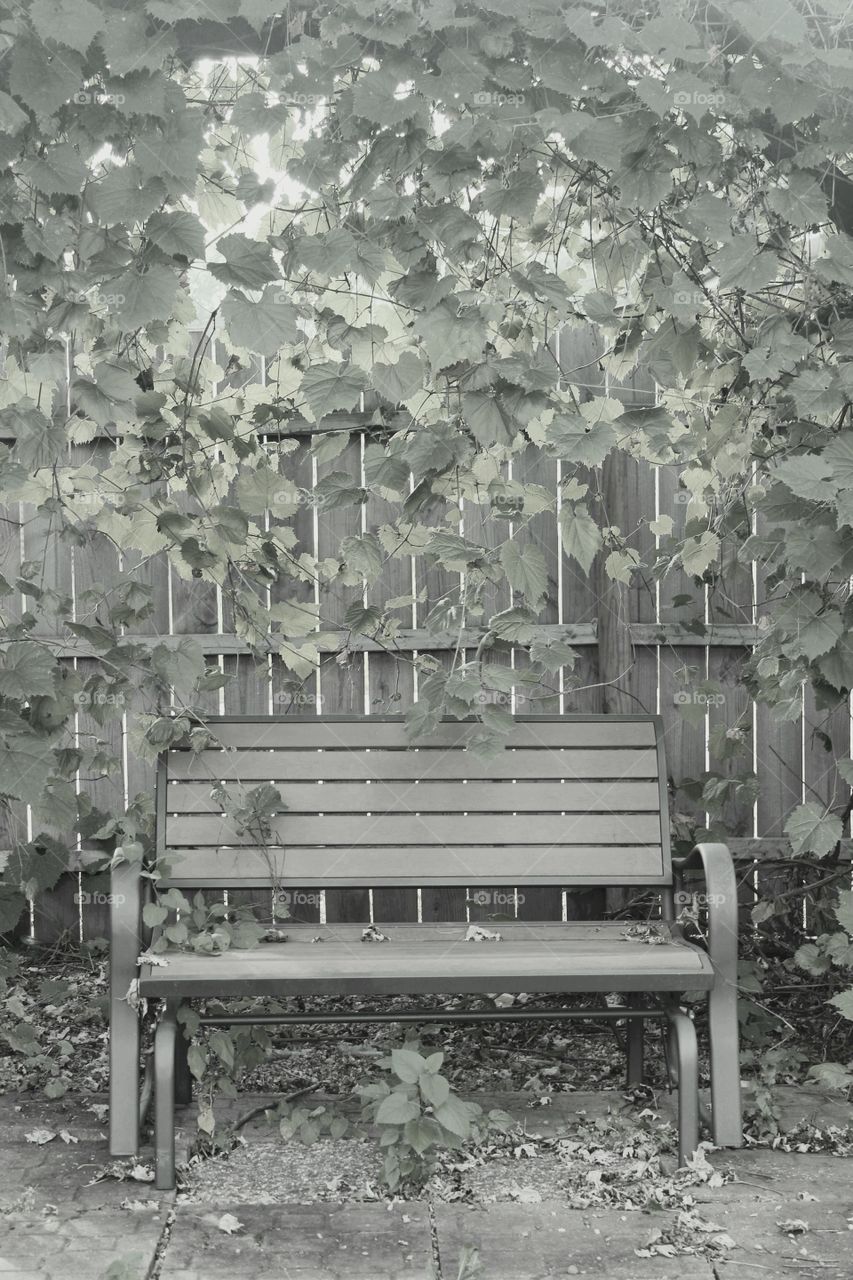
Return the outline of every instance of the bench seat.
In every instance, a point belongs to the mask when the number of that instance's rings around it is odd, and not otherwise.
[[[147,997],[217,997],[473,993],[654,991],[667,992],[711,989],[715,975],[708,953],[678,937],[652,944],[625,937],[624,923],[579,924],[558,922],[538,924],[492,922],[488,928],[501,934],[501,942],[467,942],[465,924],[381,925],[388,943],[361,942],[362,926],[285,926],[288,942],[214,956],[175,951],[163,953],[167,966],[143,966],[139,993]]]

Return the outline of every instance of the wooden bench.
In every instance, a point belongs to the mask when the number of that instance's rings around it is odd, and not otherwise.
[[[496,758],[486,763],[464,748],[472,726],[447,720],[432,737],[412,748],[399,717],[215,717],[206,722],[217,744],[202,751],[171,749],[160,759],[157,788],[157,856],[170,867],[168,885],[225,890],[282,886],[328,889],[405,886],[432,895],[436,887],[533,886],[650,886],[660,894],[663,941],[651,946],[622,922],[500,921],[501,942],[467,942],[465,921],[382,924],[388,943],[362,943],[362,925],[286,923],[287,943],[212,956],[172,950],[166,966],[137,965],[141,895],[139,870],[124,864],[114,868],[111,1010],[111,1154],[136,1155],[139,1141],[139,1032],[137,1015],[124,998],[138,972],[140,996],[165,1002],[155,1036],[157,1186],[174,1184],[174,1100],[189,1101],[186,1047],[175,1016],[181,1003],[199,997],[376,996],[378,1007],[358,1013],[358,1020],[396,1021],[589,1016],[626,1019],[629,1083],[643,1080],[643,1025],[648,1018],[665,1018],[679,1086],[679,1149],[682,1162],[697,1146],[699,1117],[697,1047],[693,1021],[678,1003],[684,992],[707,991],[710,1004],[712,1137],[719,1146],[741,1145],[736,986],[736,890],[731,857],[723,844],[699,845],[689,859],[673,862],[670,851],[663,731],[657,716],[568,716],[519,717]],[[448,1012],[430,1008],[429,995],[505,993],[626,993],[628,1006],[550,1010],[538,1007]],[[222,813],[214,784],[239,795],[267,780],[277,787],[287,809],[273,819],[263,848]],[[673,891],[693,865],[703,870],[710,921],[708,950],[685,939],[675,917]],[[351,1014],[293,1013],[262,1021],[352,1021]],[[405,1016],[381,1010],[381,996],[418,996]],[[259,1019],[219,1016],[225,1024]]]

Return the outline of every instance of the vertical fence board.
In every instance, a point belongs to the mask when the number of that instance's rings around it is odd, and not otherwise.
[[[547,576],[547,597],[537,619],[541,624],[555,624],[560,622],[559,584],[560,580],[559,561],[560,551],[555,498],[552,508],[513,527],[513,538],[521,544],[531,543],[543,553]],[[528,886],[517,892],[516,914],[519,918],[535,920],[561,919],[562,913],[562,893],[559,888],[548,886]],[[541,451],[531,446],[513,462],[513,477],[524,484],[541,486],[550,494],[556,495],[559,464],[544,457]],[[547,715],[560,714],[560,680],[555,675],[549,684],[515,685],[516,709],[528,715],[540,714]],[[516,649],[512,658],[517,671],[523,671],[529,664],[526,650]]]
[[[362,654],[346,652],[322,660],[320,672],[320,691],[324,715],[342,712],[364,714],[364,663]],[[317,556],[319,560],[340,558],[343,539],[361,534],[361,507],[339,507],[325,508],[321,506],[317,514]],[[370,918],[370,898],[368,889],[326,890],[326,919],[330,922],[367,922]],[[362,600],[362,589],[320,579],[321,622],[333,627],[343,627],[345,614],[349,606]],[[358,485],[362,476],[361,440],[354,434],[340,455],[330,462],[317,463],[318,480],[338,470],[345,473]]]

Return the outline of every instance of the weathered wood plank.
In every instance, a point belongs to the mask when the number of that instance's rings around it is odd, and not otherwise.
[[[556,885],[653,884],[666,882],[660,846],[549,845],[533,846],[527,843],[489,847],[450,844],[443,847],[432,843],[421,846],[362,846],[356,853],[338,848],[327,849],[291,844],[279,849],[190,849],[177,846],[166,851],[171,870],[164,882],[232,886],[262,886],[270,883],[270,865],[285,886],[303,883],[355,887],[378,884],[407,887],[493,885],[495,881],[516,885]]]
[[[282,784],[278,788],[288,813],[393,813],[397,812],[474,813],[584,813],[622,811],[658,811],[660,800],[658,782],[532,782],[510,783],[495,780],[466,783],[460,781],[377,781],[360,783]],[[168,788],[166,801],[169,814],[219,813],[222,803],[212,795],[210,783],[171,783]]]
[[[536,857],[535,850],[545,845],[566,846],[577,844],[616,845],[630,841],[649,843],[660,841],[660,816],[646,813],[538,814],[534,819],[527,815],[495,814],[419,814],[411,811],[405,814],[347,815],[285,814],[269,819],[272,842],[306,845],[334,845],[352,849],[362,846],[394,845],[487,846],[530,844],[532,863]],[[253,837],[241,831],[231,819],[217,815],[177,815],[167,818],[167,843],[175,845],[240,845],[253,843]]]
[[[211,732],[224,746],[254,749],[310,749],[395,748],[412,751],[403,720],[366,717],[355,719],[324,718],[320,719],[288,717],[253,718],[245,722],[210,719],[207,723]],[[574,719],[535,717],[517,719],[507,739],[508,747],[554,750],[573,747],[586,749],[646,747],[655,742],[654,722],[646,716],[636,718],[608,716],[594,721],[582,716]],[[447,721],[416,744],[418,749],[453,748],[463,745],[470,736],[474,721]]]
[[[585,750],[581,749],[509,750],[487,762],[468,752],[443,750],[393,751],[352,749],[336,751],[232,751],[172,752],[169,756],[169,774],[173,780],[307,781],[312,779],[341,780],[470,779],[547,779],[588,780],[596,778],[635,780],[657,777],[657,753],[650,748]]]

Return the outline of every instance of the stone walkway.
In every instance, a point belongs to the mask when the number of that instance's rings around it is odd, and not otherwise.
[[[711,1161],[734,1170],[737,1180],[716,1188],[693,1188],[697,1212],[731,1237],[735,1245],[717,1262],[690,1255],[638,1257],[635,1250],[675,1227],[675,1210],[645,1213],[606,1208],[570,1209],[559,1198],[519,1204],[496,1198],[480,1207],[454,1203],[360,1201],[301,1204],[266,1192],[265,1203],[252,1203],[252,1181],[237,1194],[213,1180],[204,1192],[209,1162],[196,1174],[190,1195],[155,1192],[148,1180],[91,1179],[108,1165],[102,1109],[89,1110],[92,1099],[37,1100],[0,1100],[0,1280],[278,1280],[534,1280],[580,1276],[625,1280],[774,1280],[778,1276],[850,1280],[853,1275],[853,1161],[818,1155],[794,1155],[758,1149],[712,1155]],[[500,1099],[515,1114],[524,1110],[539,1133],[558,1133],[583,1105],[591,1117],[618,1103],[619,1094],[559,1095],[552,1107],[532,1111],[521,1096]],[[286,1147],[259,1124],[248,1129],[247,1140],[259,1166],[266,1163],[286,1188],[289,1164],[305,1149]],[[790,1089],[786,1116],[846,1124],[848,1107]],[[144,1178],[151,1152],[144,1150],[138,1172]],[[244,1097],[238,1107],[242,1114],[254,1101]],[[233,1162],[214,1162],[220,1172]]]

